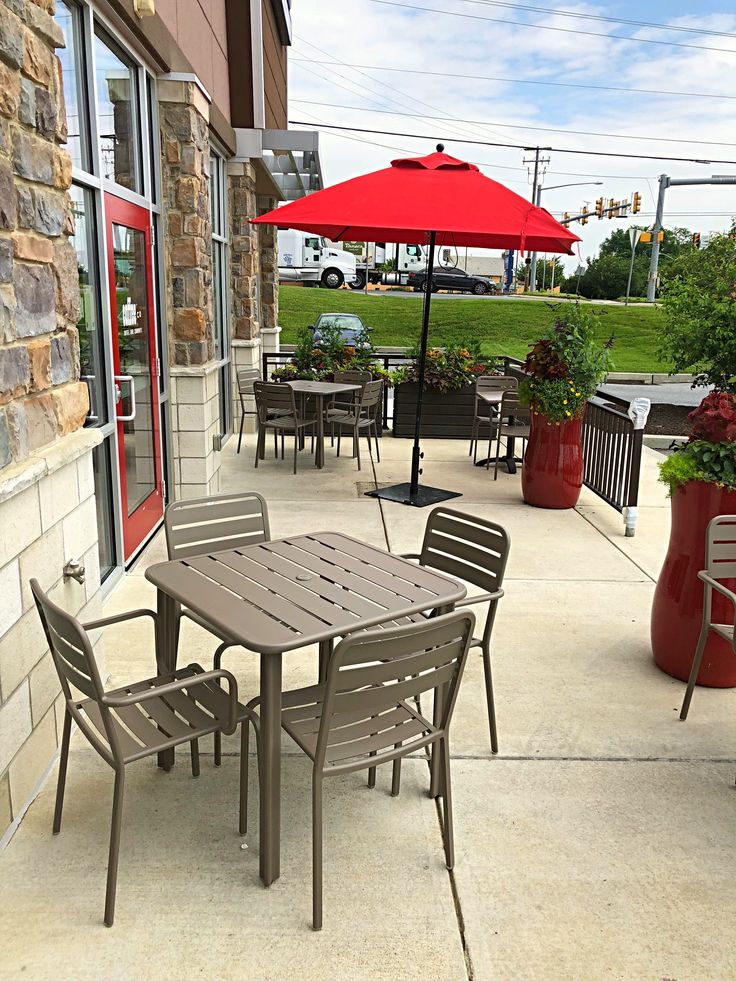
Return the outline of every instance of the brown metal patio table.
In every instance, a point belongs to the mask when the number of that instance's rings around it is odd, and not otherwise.
[[[261,782],[259,826],[260,834],[260,874],[265,885],[270,885],[280,875],[280,778],[282,654],[319,643],[320,679],[324,678],[334,639],[349,633],[433,609],[445,613],[467,594],[464,584],[339,532],[316,532],[203,556],[155,564],[146,571],[146,578],[157,587],[161,629],[156,642],[160,669],[173,670],[176,663],[176,614],[179,603],[211,623],[217,631],[260,656]]]
[[[296,394],[315,396],[317,421],[315,461],[315,466],[320,469],[324,467],[324,396],[330,397],[341,393],[361,390],[362,386],[348,383],[335,383],[304,380],[296,380],[287,382]]]

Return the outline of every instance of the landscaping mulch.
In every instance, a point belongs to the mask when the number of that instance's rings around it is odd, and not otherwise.
[[[649,435],[689,436],[691,427],[686,416],[693,411],[693,406],[686,406],[667,404],[652,404],[645,431]]]

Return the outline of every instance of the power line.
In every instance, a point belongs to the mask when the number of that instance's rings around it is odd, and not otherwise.
[[[504,0],[460,0],[460,2],[466,2],[496,7],[515,9],[577,19],[590,20],[643,28],[651,28],[672,31],[730,38],[736,38],[736,34],[728,32],[676,25],[640,21],[581,12],[577,12],[503,1]]]
[[[432,8],[422,7],[393,0],[368,0],[370,2],[418,11],[475,20],[506,24],[519,27],[592,37],[599,37],[609,40],[614,39],[636,43],[649,44],[732,54],[736,54],[736,50],[655,39],[642,38],[588,31],[515,21],[498,18]]]
[[[536,131],[590,136],[617,139],[663,143],[688,143],[701,146],[720,146],[735,147],[736,143],[678,138],[673,138],[611,133],[605,133],[597,131],[582,131],[565,128],[503,123],[496,121],[486,123],[481,120],[460,119],[456,121],[474,125]],[[389,109],[375,109],[313,100],[294,99],[290,100],[302,104],[358,111],[397,115],[412,118],[426,118],[442,121],[457,117],[431,116],[423,114],[400,112]]]
[[[547,148],[553,152],[577,155],[610,157],[615,158],[683,162],[710,165],[717,164],[721,165],[736,166],[736,160],[690,158],[658,155],[627,153],[609,151],[576,149],[555,147]],[[432,135],[382,130],[323,123],[321,127],[334,130],[413,138],[421,140],[434,141],[445,138],[439,135]],[[526,150],[530,149],[528,145],[476,140],[459,139],[455,141],[463,144],[489,146]],[[312,125],[309,121],[290,119],[289,124],[294,125]]]
[[[360,69],[425,76],[451,78],[462,80],[487,81],[515,84],[576,88],[598,91],[606,91],[690,98],[736,100],[736,95],[713,93],[687,92],[601,85],[533,79],[524,79],[422,70],[416,69],[355,64],[350,66],[356,70]],[[290,63],[308,61],[314,64],[329,65],[330,62],[290,56]]]

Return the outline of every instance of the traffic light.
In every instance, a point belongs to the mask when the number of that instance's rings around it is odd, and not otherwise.
[[[596,200],[595,209],[596,218],[601,219],[603,214],[604,201],[603,197],[600,197]]]
[[[569,222],[570,218],[570,216],[568,212],[564,212],[563,215],[562,222],[563,224]]]
[[[581,214],[581,225],[586,225],[588,221],[588,210],[586,206],[583,206]]]
[[[695,232],[692,237],[692,244],[693,248],[699,249],[701,245],[701,235],[699,232]]]
[[[641,195],[639,192],[635,192],[633,196],[632,211],[635,214],[639,213],[641,209]]]
[[[608,207],[607,211],[609,219],[613,217],[615,208],[616,202],[613,198],[609,199]]]

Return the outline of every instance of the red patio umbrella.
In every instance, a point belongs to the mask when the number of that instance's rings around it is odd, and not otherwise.
[[[393,160],[390,167],[334,185],[255,218],[253,222],[312,232],[335,241],[346,240],[428,244],[428,263],[419,358],[418,397],[410,483],[374,492],[378,497],[424,507],[459,494],[419,485],[421,451],[419,441],[435,250],[436,245],[462,246],[572,254],[572,245],[580,239],[544,210],[479,172],[478,167],[445,154],[440,143],[436,152],[424,157]]]

